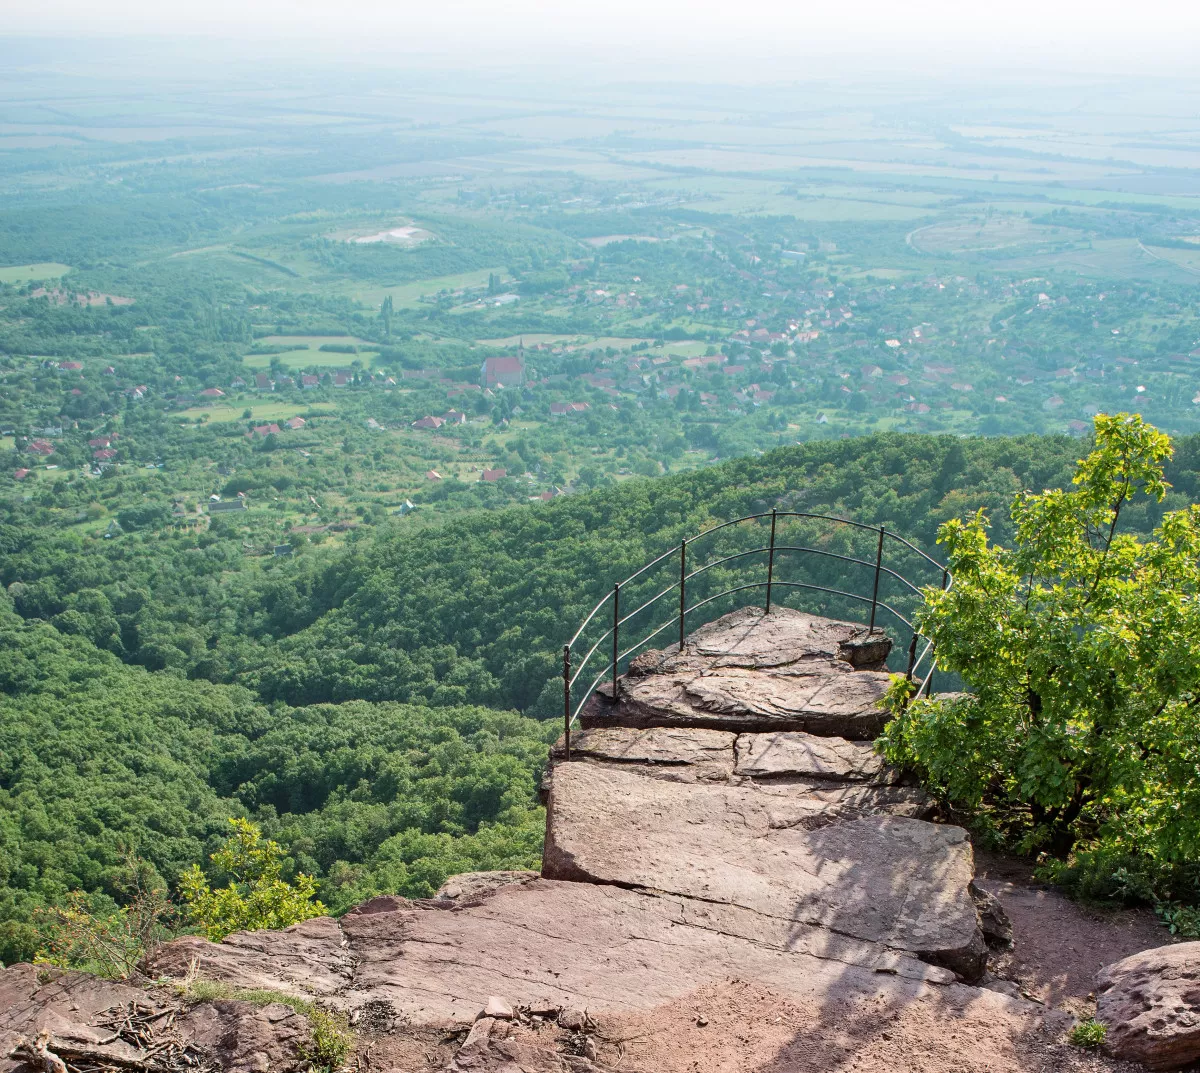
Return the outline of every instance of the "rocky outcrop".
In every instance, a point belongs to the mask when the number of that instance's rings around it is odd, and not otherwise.
[[[889,676],[881,667],[891,645],[885,636],[854,624],[828,620],[784,608],[765,614],[760,608],[746,608],[707,625],[687,639],[683,649],[643,654],[619,682],[617,701],[613,702],[611,681],[601,686],[580,715],[584,727],[621,725],[636,727],[703,727],[734,732],[796,730],[861,740],[873,739],[883,727],[884,716],[877,704],[889,684]]]
[[[1106,1045],[1115,1056],[1140,1062],[1152,1070],[1180,1069],[1200,1060],[1200,942],[1191,942],[1142,951],[1104,968],[1097,976],[1097,1018],[1107,1026]]]

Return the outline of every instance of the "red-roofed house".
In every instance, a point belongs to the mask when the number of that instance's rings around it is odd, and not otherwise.
[[[425,473],[425,478],[434,481],[440,481],[442,478],[440,474],[435,470],[431,470]]]
[[[116,457],[117,450],[110,448],[93,451],[93,459],[100,461],[110,461]]]
[[[31,472],[28,468],[20,468],[15,470],[13,475],[14,479],[20,481],[25,479]]]
[[[27,445],[26,450],[31,453],[37,454],[44,457],[54,453],[55,448],[53,444],[45,440],[37,439]]]
[[[312,374],[303,374],[301,377],[301,385],[303,390],[309,390],[318,388],[320,383],[319,377]]]
[[[507,476],[505,468],[498,468],[496,469],[486,469],[482,471],[482,480],[488,482],[499,481]]]
[[[248,438],[252,438],[256,436],[262,438],[272,434],[279,434],[281,430],[277,422],[264,425],[256,426],[245,434]]]
[[[220,389],[215,387],[203,390],[199,393],[201,397],[208,398],[217,398],[224,397],[225,393]]]
[[[522,360],[518,357],[492,357],[485,360],[482,367],[481,374],[484,386],[489,387],[500,385],[507,387],[515,387],[522,386],[524,382],[524,366]]]
[[[304,418],[297,416],[290,419],[286,422],[287,427],[292,430],[298,430],[304,428],[306,424],[306,422]]]
[[[83,370],[83,364],[76,361],[66,361],[59,363],[58,368],[60,371],[67,372],[77,372]]]
[[[435,430],[441,427],[445,422],[443,418],[430,415],[412,423],[411,427],[418,429],[422,429]]]
[[[583,402],[568,402],[566,403],[551,403],[550,410],[551,416],[559,416],[585,412],[590,408],[588,404]]]
[[[448,424],[464,424],[467,420],[466,414],[452,409],[443,414],[442,420]]]

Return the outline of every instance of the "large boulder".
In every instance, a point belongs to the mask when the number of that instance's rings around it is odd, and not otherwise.
[[[721,906],[732,906],[797,929],[818,928],[946,965],[965,978],[976,979],[985,969],[986,949],[970,887],[973,876],[973,852],[962,829],[889,814],[879,795],[905,793],[902,787],[859,787],[856,794],[782,793],[747,782],[739,785],[668,782],[620,767],[573,762],[556,766],[550,777],[543,873],[547,878],[609,884],[667,892]]]
[[[1175,1070],[1200,1060],[1200,941],[1145,950],[1106,967],[1097,976],[1097,1018],[1107,1026],[1106,1044],[1115,1056],[1140,1062],[1152,1070]]]

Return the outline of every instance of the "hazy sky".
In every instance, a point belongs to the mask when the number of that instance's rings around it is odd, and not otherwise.
[[[5,34],[184,34],[235,38],[279,51],[302,46],[325,48],[333,58],[387,54],[485,64],[561,65],[590,60],[653,73],[705,64],[709,74],[734,78],[827,72],[850,61],[877,63],[891,70],[970,69],[981,63],[993,69],[1019,68],[1168,73],[1187,73],[1200,55],[1200,4],[1194,0],[794,0],[594,0],[487,0],[104,0],[37,0],[36,4],[8,0],[0,27]]]

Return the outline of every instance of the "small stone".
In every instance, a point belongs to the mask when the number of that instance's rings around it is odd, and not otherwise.
[[[595,1042],[591,1037],[587,1037],[583,1046],[584,1056],[594,1063],[598,1057],[598,1052]]]
[[[581,1030],[585,1027],[587,1020],[587,1015],[585,1011],[578,1009],[568,1008],[562,1010],[558,1017],[558,1024],[563,1028],[570,1031],[577,1031]]]
[[[514,1015],[512,1007],[500,997],[494,996],[490,996],[482,1015],[484,1017],[507,1020],[511,1020]]]
[[[696,1025],[699,1027],[704,1027],[708,1025],[708,1019],[703,1015],[698,1015],[696,1018]]]
[[[496,1021],[489,1017],[482,1017],[476,1021],[456,1054],[456,1059],[465,1061],[487,1052],[489,1045],[491,1032]]]
[[[272,1003],[262,1008],[262,1012],[269,1022],[273,1024],[283,1021],[295,1016],[295,1012],[292,1007],[282,1003]]]

